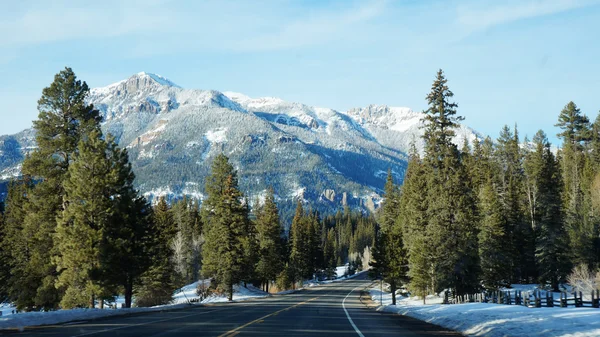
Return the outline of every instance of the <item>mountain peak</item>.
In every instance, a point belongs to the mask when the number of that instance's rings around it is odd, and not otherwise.
[[[129,78],[129,80],[134,79],[149,79],[158,84],[164,86],[174,87],[181,88],[181,87],[176,84],[168,79],[160,75],[143,71],[136,74]]]

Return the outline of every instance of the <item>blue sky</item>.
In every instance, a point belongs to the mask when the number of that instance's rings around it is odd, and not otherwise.
[[[37,115],[36,104],[42,90],[64,66],[69,66],[92,87],[108,85],[141,71],[159,73],[183,87],[241,92],[250,96],[271,96],[344,111],[350,108],[378,104],[425,109],[425,98],[438,68],[444,69],[466,124],[495,138],[502,125],[518,123],[521,134],[532,136],[540,127],[556,142],[554,125],[561,108],[572,99],[591,119],[595,118],[600,108],[600,0],[414,1],[293,1],[287,0],[259,1],[167,1],[163,0],[95,1],[24,1],[3,2],[0,20],[0,134],[14,133],[30,126]]]

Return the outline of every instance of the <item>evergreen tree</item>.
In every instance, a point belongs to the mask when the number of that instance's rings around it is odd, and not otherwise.
[[[566,235],[563,223],[563,217],[560,197],[561,193],[561,185],[560,174],[555,157],[550,149],[550,145],[544,133],[540,130],[534,137],[535,150],[527,156],[526,169],[528,180],[528,191],[530,203],[530,211],[532,224],[536,235],[536,259],[538,263],[539,275],[539,281],[543,284],[550,283],[553,290],[558,291],[558,283],[564,279],[569,270]]]
[[[336,270],[335,247],[335,231],[332,227],[327,231],[327,235],[323,250],[324,254],[323,261],[324,259],[324,268],[325,276],[330,279],[335,277]]]
[[[385,198],[382,207],[380,222],[380,233],[373,252],[374,261],[371,265],[373,268],[372,274],[382,277],[384,281],[390,284],[392,296],[392,304],[396,305],[396,291],[406,280],[407,267],[406,252],[402,238],[402,230],[401,226],[398,222],[399,211],[400,193],[393,181],[391,171],[389,169],[385,187]]]
[[[426,131],[424,136],[426,151],[424,162],[427,174],[426,219],[427,240],[419,240],[423,244],[427,244],[430,248],[420,248],[415,250],[430,253],[431,289],[435,291],[446,288],[452,288],[458,295],[474,291],[478,286],[478,257],[475,203],[469,184],[469,176],[456,145],[450,141],[455,134],[453,130],[463,118],[455,115],[457,104],[448,100],[454,96],[446,85],[447,81],[440,69],[427,98],[430,107],[425,112],[424,122]]]
[[[506,224],[507,220],[504,214],[504,210],[498,197],[498,193],[494,189],[494,185],[490,180],[482,189],[480,193],[479,202],[480,225],[478,237],[479,239],[479,252],[482,275],[482,281],[486,289],[497,289],[500,287],[509,285],[511,273],[511,256],[505,245],[509,241],[506,231]]]
[[[277,276],[283,268],[284,260],[282,254],[281,240],[280,235],[282,231],[277,206],[274,199],[274,192],[270,187],[267,191],[263,205],[257,210],[256,219],[256,225],[258,244],[258,262],[256,268],[257,273],[259,278],[264,285],[267,292],[270,281],[275,280]]]
[[[49,309],[57,306],[62,295],[54,285],[58,274],[51,258],[58,253],[53,246],[53,238],[57,224],[56,219],[65,207],[65,194],[63,184],[80,139],[91,130],[98,129],[101,118],[97,110],[84,102],[89,90],[86,83],[78,80],[70,67],[64,70],[55,75],[54,82],[42,91],[42,96],[38,102],[39,116],[34,123],[37,147],[23,162],[22,173],[32,177],[37,181],[34,188],[29,191],[25,205],[26,213],[23,223],[21,235],[28,240],[29,256],[24,266],[19,266],[28,277],[28,282],[15,283],[16,291],[20,293],[35,294],[27,305],[29,308],[33,305]]]
[[[170,247],[175,237],[177,229],[171,210],[164,197],[161,197],[152,212],[153,221],[156,232],[153,236],[154,241],[151,246],[150,253],[152,262],[149,269],[141,276],[140,285],[136,290],[136,305],[140,307],[161,305],[169,303],[172,299],[173,293],[177,287],[176,284],[175,269],[171,260],[172,254]]]
[[[78,149],[69,168],[69,177],[64,185],[65,195],[65,209],[59,216],[59,221],[56,231],[55,246],[60,255],[55,257],[55,261],[59,275],[56,286],[65,290],[61,302],[61,308],[71,308],[88,306],[93,309],[96,298],[107,295],[107,290],[102,283],[100,272],[103,268],[101,258],[105,231],[115,210],[113,199],[114,185],[113,164],[107,157],[111,151],[110,147],[116,145],[103,141],[100,131],[92,131],[85,141],[81,141]]]
[[[312,277],[310,250],[308,239],[308,234],[304,210],[300,201],[297,202],[296,212],[290,228],[290,266],[292,274],[293,283]]]
[[[589,125],[589,119],[584,115],[581,112],[574,102],[571,101],[564,107],[559,116],[559,120],[555,126],[560,127],[563,131],[557,135],[559,137],[563,139],[565,143],[572,144],[576,144],[580,142],[589,140],[590,136]]]
[[[564,131],[557,135],[564,141],[559,155],[563,186],[563,201],[565,225],[569,236],[573,263],[578,265],[583,263],[592,266],[596,258],[593,245],[596,224],[590,216],[590,210],[585,201],[587,190],[583,189],[584,186],[589,186],[589,182],[593,174],[585,172],[588,142],[592,137],[588,118],[582,114],[573,102],[569,102],[560,113],[557,125]],[[588,167],[588,171],[592,168]]]
[[[0,298],[8,298],[8,284],[10,277],[10,267],[9,256],[10,252],[6,251],[6,247],[4,247],[3,243],[5,239],[6,228],[4,216],[5,210],[4,202],[0,200]]]
[[[2,240],[0,243],[3,248],[3,256],[5,263],[4,267],[9,273],[4,275],[6,283],[5,287],[9,300],[15,304],[18,310],[24,310],[30,308],[34,305],[34,301],[36,288],[36,279],[26,273],[26,267],[30,258],[29,240],[23,236],[23,221],[26,215],[25,205],[27,201],[27,195],[32,187],[32,181],[26,176],[21,179],[11,181],[9,186],[4,217],[4,225],[2,231]]]
[[[101,257],[103,264],[102,277],[107,284],[113,286],[117,285],[123,290],[125,302],[124,306],[130,309],[134,292],[134,287],[140,283],[141,275],[147,271],[152,262],[150,258],[152,246],[155,241],[154,237],[157,233],[152,217],[152,209],[147,200],[139,194],[133,185],[135,178],[129,159],[127,149],[119,149],[116,145],[111,147],[110,160],[112,164],[114,177],[112,195],[115,210],[106,230],[104,238],[105,242]]]
[[[218,287],[228,293],[229,301],[233,296],[233,286],[243,280],[244,272],[243,265],[245,261],[244,238],[247,234],[248,211],[246,206],[242,204],[242,195],[238,188],[237,175],[226,156],[220,154],[213,163],[211,175],[207,178],[206,189],[208,195],[202,207],[204,230],[206,241],[202,255],[203,268],[202,272],[205,277],[213,278]]]

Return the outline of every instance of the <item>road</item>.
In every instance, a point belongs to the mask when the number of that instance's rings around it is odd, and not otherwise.
[[[282,295],[242,302],[190,307],[186,309],[136,315],[125,317],[115,317],[71,324],[33,328],[29,328],[20,333],[11,333],[12,336],[35,336],[76,337],[91,336],[95,337],[170,336],[184,337],[189,336],[216,336],[220,337],[243,336],[284,336],[288,337],[305,336],[352,336],[367,337],[390,336],[460,336],[460,334],[448,331],[436,326],[404,316],[377,312],[368,308],[360,301],[360,290],[372,283],[362,275],[355,279],[324,285],[292,294]]]

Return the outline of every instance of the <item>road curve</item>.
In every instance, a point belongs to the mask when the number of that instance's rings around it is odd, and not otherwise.
[[[20,333],[9,333],[13,336],[97,337],[170,336],[176,337],[199,336],[229,337],[236,336],[284,336],[288,337],[305,336],[353,336],[357,337],[400,336],[461,336],[461,335],[427,323],[403,316],[385,313],[380,313],[366,307],[360,300],[360,290],[372,283],[362,275],[357,278],[345,281],[328,284],[291,294],[274,296],[268,298],[236,303],[227,303],[192,307],[185,309],[143,314],[125,317],[114,317],[72,324],[28,328]]]

